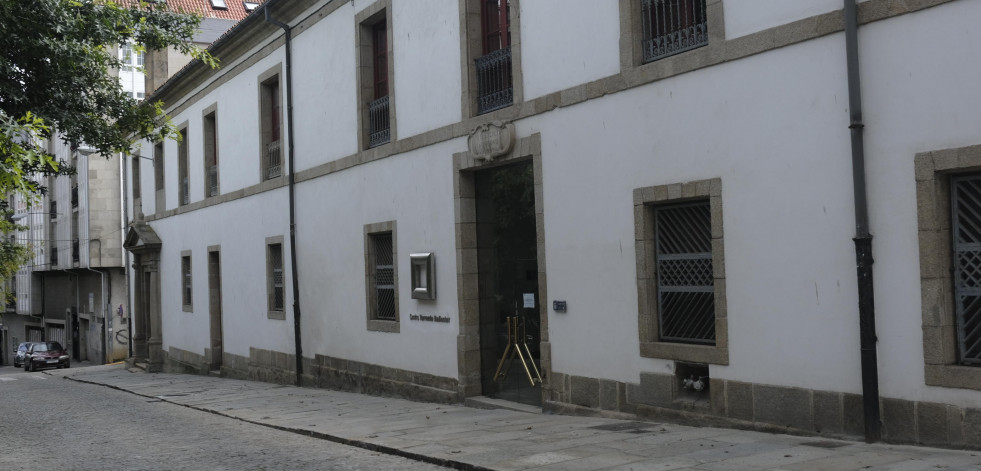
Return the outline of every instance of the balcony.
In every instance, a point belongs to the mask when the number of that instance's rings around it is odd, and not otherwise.
[[[389,96],[385,96],[368,103],[369,125],[369,147],[374,147],[390,142]]]
[[[181,179],[180,190],[180,204],[185,205],[189,204],[189,178],[185,176]]]
[[[282,172],[281,141],[277,139],[276,141],[270,142],[266,145],[266,178],[269,179],[281,176]]]
[[[707,24],[705,12],[705,0],[642,0],[643,39],[642,44],[644,63],[649,62],[703,46],[708,43]]]
[[[207,171],[208,185],[208,197],[218,196],[218,169],[217,165],[213,165],[208,167]]]
[[[485,55],[475,60],[478,94],[477,99],[477,114],[482,114],[509,106],[513,103],[512,61],[511,48],[505,47]]]

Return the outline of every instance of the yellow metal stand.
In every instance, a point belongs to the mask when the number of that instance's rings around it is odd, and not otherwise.
[[[506,318],[508,333],[508,344],[503,354],[493,378],[494,381],[504,380],[516,355],[520,359],[529,380],[532,386],[542,383],[542,379],[538,369],[534,362],[530,350],[525,341],[526,333],[524,319],[516,316]],[[527,354],[527,360],[524,358]]]

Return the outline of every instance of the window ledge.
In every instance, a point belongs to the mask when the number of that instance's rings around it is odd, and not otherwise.
[[[981,390],[981,367],[966,366],[958,365],[928,365],[925,365],[925,381],[927,385],[954,388]]]
[[[698,345],[685,344],[665,342],[641,342],[640,347],[640,353],[641,357],[675,360],[699,363],[725,365],[729,364],[728,352],[726,348],[718,346]]]
[[[267,311],[267,317],[268,319],[279,320],[285,320],[285,311],[281,310],[277,310],[273,311]]]
[[[367,330],[371,331],[393,333],[400,333],[400,324],[398,321],[378,320],[368,320],[367,326]]]

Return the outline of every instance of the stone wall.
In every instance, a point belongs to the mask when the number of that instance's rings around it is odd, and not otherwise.
[[[553,373],[546,394],[545,411],[594,415],[628,414],[642,419],[663,420],[698,426],[720,426],[772,432],[823,436],[854,439],[864,435],[864,416],[861,395],[855,394],[775,386],[727,380],[711,379],[707,389],[700,393],[683,390],[679,377],[664,374],[642,373],[638,384]],[[885,442],[959,448],[981,449],[981,408],[965,408],[944,404],[881,398],[882,437]]]
[[[325,388],[376,395],[397,397],[429,402],[450,403],[460,402],[457,380],[428,374],[317,355],[314,359],[304,358],[303,386]],[[224,352],[221,376],[229,378],[251,380],[282,384],[295,384],[295,355],[268,350],[250,348],[249,358]],[[209,350],[203,355],[171,347],[165,356],[165,371],[171,373],[194,374],[208,374],[210,365],[207,359],[212,356]]]

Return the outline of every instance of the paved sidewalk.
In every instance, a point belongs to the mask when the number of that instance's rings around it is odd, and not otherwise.
[[[483,410],[454,405],[429,404],[343,392],[192,375],[132,373],[119,364],[78,369],[45,371],[50,375],[105,386],[254,423],[460,469],[487,470],[816,470],[981,470],[981,452],[864,443],[733,430],[595,418],[537,414],[505,410]]]

